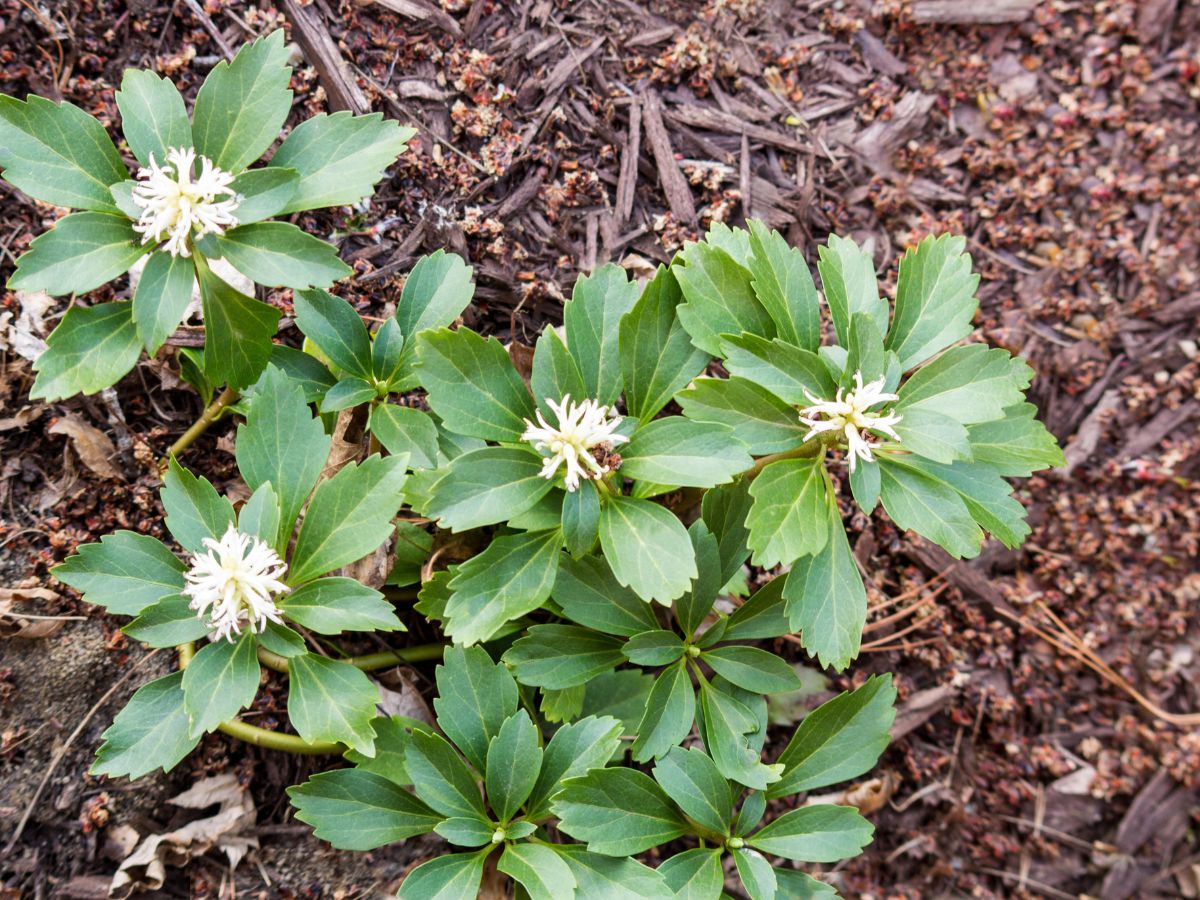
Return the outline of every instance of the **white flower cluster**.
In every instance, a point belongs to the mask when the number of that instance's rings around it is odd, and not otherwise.
[[[140,218],[132,227],[143,236],[142,244],[167,240],[163,249],[174,256],[190,256],[188,241],[194,231],[197,237],[207,234],[222,234],[225,228],[236,226],[238,221],[234,214],[239,204],[237,195],[231,189],[234,176],[216,167],[207,157],[199,156],[200,174],[193,179],[196,154],[192,148],[171,148],[167,154],[167,163],[159,167],[152,154],[149,167],[140,169],[138,175],[139,182],[133,189],[132,200],[141,210]],[[223,194],[226,199],[216,199]]]
[[[525,419],[526,429],[521,438],[531,442],[538,451],[549,451],[540,473],[543,478],[553,478],[559,467],[565,464],[565,486],[570,493],[577,489],[580,479],[598,479],[608,472],[611,467],[598,461],[592,451],[596,449],[609,450],[615,444],[626,442],[628,438],[613,432],[623,420],[619,415],[609,418],[610,408],[590,399],[573,404],[568,393],[558,405],[549,398],[545,401],[557,418],[557,427],[549,426],[539,409],[536,414],[538,425]]]
[[[902,417],[895,413],[870,412],[871,407],[898,399],[898,395],[884,392],[885,377],[881,377],[864,386],[860,371],[854,374],[855,389],[844,393],[842,388],[838,389],[835,400],[824,402],[807,391],[804,392],[813,405],[800,410],[800,421],[811,428],[804,438],[805,442],[824,432],[842,432],[847,442],[849,469],[853,474],[857,458],[867,462],[874,461],[871,446],[867,439],[869,432],[881,433],[896,441],[901,440],[892,427],[901,421]]]
[[[184,576],[188,584],[182,593],[192,598],[189,605],[212,631],[212,639],[232,640],[247,626],[252,633],[262,632],[268,621],[282,623],[282,616],[272,597],[289,589],[280,580],[286,571],[286,565],[270,547],[256,537],[239,532],[231,523],[219,542],[207,537],[203,542],[208,551],[194,554],[189,561],[190,569]]]

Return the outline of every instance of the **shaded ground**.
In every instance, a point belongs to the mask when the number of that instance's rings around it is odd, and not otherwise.
[[[308,51],[295,76],[296,116],[360,103],[421,127],[421,136],[367,209],[305,215],[305,227],[336,240],[360,277],[343,291],[367,316],[385,313],[415,256],[444,245],[470,259],[479,285],[469,324],[528,344],[545,322],[556,322],[575,275],[611,259],[638,271],[663,260],[709,221],[763,217],[810,254],[830,230],[869,240],[889,284],[901,249],[927,232],[964,232],[983,278],[978,326],[988,339],[1023,354],[1039,372],[1033,393],[1051,430],[1067,445],[1068,467],[1024,485],[1034,532],[1026,547],[957,565],[877,517],[851,521],[873,600],[926,601],[917,615],[876,625],[851,679],[894,670],[905,705],[875,793],[877,843],[834,875],[847,897],[1199,897],[1195,824],[1200,734],[1169,717],[1200,710],[1199,428],[1200,194],[1198,7],[1174,0],[1091,3],[935,0],[793,4],[760,0],[693,2],[340,2],[247,6],[234,2],[0,2],[0,91],[64,97],[114,124],[113,92],[125,65],[153,66],[191,94],[227,45],[282,24]],[[105,396],[29,406],[30,366],[10,348],[0,367],[0,562],[6,587],[52,589],[17,606],[41,615],[83,616],[42,639],[0,638],[0,820],[17,821],[55,754],[66,748],[15,850],[0,862],[5,895],[101,897],[116,866],[112,837],[123,823],[145,835],[196,817],[163,802],[206,775],[234,771],[257,803],[259,849],[236,870],[236,889],[274,896],[353,896],[392,888],[424,847],[420,843],[356,858],[324,849],[289,818],[280,791],[316,763],[282,759],[213,736],[171,776],[102,784],[84,775],[100,733],[138,681],[170,664],[162,653],[115,691],[69,745],[65,742],[86,714],[145,653],[46,575],[74,546],[120,526],[162,534],[153,461],[199,413],[199,399],[178,381],[170,347]],[[3,186],[0,273],[57,214]],[[216,851],[168,875],[171,895],[230,893],[229,866]],[[229,424],[206,436],[185,459],[220,485],[234,476]],[[327,32],[348,69],[322,65],[311,36]],[[20,299],[5,293],[1,308],[20,318]],[[1100,660],[1087,667],[1073,641],[1082,641]],[[266,298],[290,313],[290,293],[281,290]],[[962,22],[984,11],[1002,24]]]

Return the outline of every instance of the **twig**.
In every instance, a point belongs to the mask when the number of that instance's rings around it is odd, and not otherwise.
[[[127,680],[138,671],[152,658],[160,652],[161,648],[153,650],[127,670],[102,696],[82,718],[76,727],[52,758],[3,852],[3,856],[7,857],[11,853],[22,834],[35,807],[50,779],[70,748],[94,716]]]
[[[227,60],[233,60],[234,52],[212,20],[197,0],[184,0],[185,4],[213,39]]]

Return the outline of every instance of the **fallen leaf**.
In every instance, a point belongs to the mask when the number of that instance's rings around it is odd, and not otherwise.
[[[47,347],[43,338],[48,330],[43,318],[56,301],[48,294],[41,292],[26,292],[18,291],[15,296],[21,308],[14,322],[11,313],[7,312],[0,314],[0,350],[9,350],[31,362],[35,361]]]
[[[200,780],[189,790],[167,801],[183,808],[201,809],[219,804],[218,812],[212,816],[196,820],[168,833],[147,836],[121,864],[109,887],[108,896],[120,900],[142,891],[157,890],[164,885],[167,865],[178,867],[216,847],[225,853],[231,867],[235,867],[250,849],[258,846],[257,837],[242,834],[243,830],[254,825],[256,820],[256,809],[248,792],[239,783],[236,775],[227,773]]]
[[[811,806],[828,804],[854,806],[864,815],[869,815],[881,809],[893,795],[899,782],[898,776],[890,771],[885,771],[882,776],[849,785],[845,790],[807,797],[803,806]]]
[[[35,601],[50,602],[60,599],[60,594],[45,588],[0,588],[0,637],[10,638],[15,637],[32,640],[48,637],[58,631],[71,617],[41,616],[19,610],[14,605],[19,602]]]
[[[95,474],[103,478],[123,480],[121,472],[110,461],[117,453],[117,449],[111,440],[101,431],[74,414],[66,414],[58,419],[47,429],[48,433],[67,436],[75,453],[83,464]]]

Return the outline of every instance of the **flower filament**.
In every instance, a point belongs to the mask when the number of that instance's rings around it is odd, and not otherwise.
[[[849,469],[853,474],[858,459],[873,463],[872,444],[868,441],[869,432],[885,435],[898,443],[900,439],[894,428],[903,418],[894,412],[871,411],[872,407],[899,399],[897,394],[884,392],[885,377],[881,377],[864,386],[861,372],[854,372],[855,389],[849,391],[839,388],[834,400],[823,400],[804,390],[812,405],[800,410],[800,421],[810,429],[804,438],[805,442],[819,435],[827,433],[844,436],[847,446]]]
[[[239,198],[231,188],[234,176],[218,168],[207,157],[199,156],[200,174],[194,178],[195,151],[189,147],[168,149],[166,163],[160,167],[151,154],[150,165],[137,171],[139,182],[133,189],[131,201],[141,209],[140,217],[133,227],[142,237],[143,244],[165,240],[164,250],[174,256],[191,256],[189,242],[194,233],[196,237],[212,234],[221,235],[226,227],[237,226],[238,220],[234,214],[239,204]]]
[[[558,426],[550,426],[539,409],[536,413],[537,425],[525,418],[526,429],[521,438],[531,442],[536,450],[550,453],[544,460],[540,475],[545,478],[553,478],[561,465],[565,468],[565,487],[570,492],[576,490],[581,479],[599,479],[619,463],[619,457],[611,458],[609,454],[613,445],[626,442],[628,438],[613,432],[621,423],[622,417],[610,414],[610,407],[599,405],[595,400],[587,399],[574,404],[567,393],[559,404],[547,397],[545,402],[556,416]]]

